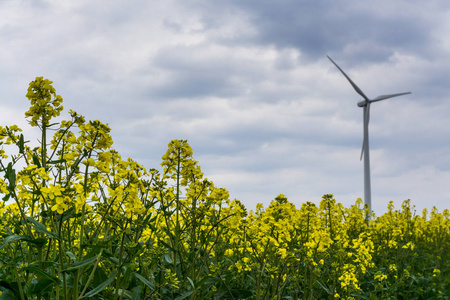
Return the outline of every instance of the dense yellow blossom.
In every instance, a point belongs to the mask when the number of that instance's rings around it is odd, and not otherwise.
[[[291,203],[283,193],[275,197],[267,207],[257,203],[255,210],[247,209],[239,199],[232,199],[226,189],[218,187],[205,177],[186,140],[172,140],[162,158],[161,170],[147,169],[131,158],[124,159],[112,146],[111,127],[98,121],[86,121],[82,115],[69,110],[70,119],[51,125],[50,120],[62,113],[62,100],[48,80],[38,76],[30,85],[27,96],[32,104],[25,117],[42,131],[42,139],[35,145],[25,139],[20,128],[16,125],[0,127],[0,219],[0,290],[8,296],[25,299],[74,299],[98,297],[104,299],[383,299],[448,299],[450,230],[450,213],[432,208],[417,215],[408,199],[398,211],[390,202],[387,213],[367,219],[368,212],[359,198],[348,208],[338,203],[332,194],[325,194],[319,203]]]

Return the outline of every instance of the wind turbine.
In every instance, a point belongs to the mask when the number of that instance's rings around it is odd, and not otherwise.
[[[363,107],[363,128],[364,136],[361,154],[360,161],[364,156],[364,204],[368,206],[370,212],[372,212],[371,207],[371,192],[370,169],[369,144],[369,139],[368,128],[370,116],[370,105],[371,103],[402,95],[411,94],[410,92],[394,94],[384,95],[379,96],[373,99],[369,99],[362,91],[350,78],[329,56],[327,56],[330,61],[334,64],[347,79],[358,94],[362,96],[364,100],[357,103],[358,107]]]

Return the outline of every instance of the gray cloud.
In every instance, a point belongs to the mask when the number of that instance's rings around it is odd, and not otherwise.
[[[450,4],[442,0],[424,3],[415,1],[379,1],[373,4],[364,2],[252,1],[207,2],[201,1],[140,1],[128,2],[116,0],[105,5],[84,1],[70,3],[54,2],[5,1],[0,4],[0,88],[2,119],[6,122],[22,119],[29,102],[24,97],[28,83],[36,76],[43,75],[53,80],[58,93],[63,96],[66,109],[72,108],[92,119],[97,119],[110,124],[116,147],[124,157],[132,157],[148,167],[157,167],[169,141],[177,138],[188,139],[206,175],[218,185],[229,189],[232,197],[240,198],[251,210],[256,202],[267,204],[280,192],[299,205],[303,201],[319,201],[323,193],[334,193],[339,201],[349,205],[362,195],[362,164],[359,160],[362,138],[362,110],[355,105],[360,99],[342,75],[325,57],[330,54],[369,96],[412,90],[412,95],[376,103],[372,107],[370,130],[374,207],[378,213],[385,210],[388,200],[395,200],[398,207],[403,199],[411,198],[419,208],[434,206],[447,209],[450,197],[447,183],[450,178],[449,107],[449,44],[446,40],[450,29],[450,23],[446,18]]]
[[[217,37],[224,42],[251,43],[271,45],[278,47],[293,47],[299,49],[307,58],[320,59],[328,53],[342,52],[360,63],[365,61],[372,62],[386,61],[396,51],[410,53],[431,54],[426,46],[435,41],[429,34],[432,29],[432,15],[437,14],[442,10],[442,6],[434,4],[418,5],[414,2],[406,1],[395,2],[383,1],[372,4],[363,4],[352,1],[322,1],[318,2],[304,1],[288,1],[232,1],[233,5],[246,12],[250,27],[256,29],[253,36],[238,37]],[[212,16],[211,11],[220,11],[224,5],[216,4],[216,6],[205,11],[205,15]],[[214,26],[215,22],[209,22],[210,26]]]

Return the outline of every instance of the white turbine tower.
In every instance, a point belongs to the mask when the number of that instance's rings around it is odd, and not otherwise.
[[[327,56],[332,63],[336,66],[347,79],[353,87],[358,94],[362,96],[364,100],[357,103],[358,107],[363,107],[363,124],[364,136],[361,154],[360,161],[364,156],[364,204],[368,206],[370,212],[372,212],[371,199],[371,192],[370,169],[369,144],[368,128],[370,116],[370,103],[380,101],[386,99],[403,95],[410,94],[410,92],[394,94],[384,95],[379,96],[373,99],[369,99],[361,90],[333,60],[328,56]]]

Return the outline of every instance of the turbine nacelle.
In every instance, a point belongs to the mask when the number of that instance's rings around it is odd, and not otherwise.
[[[357,103],[358,108],[359,107],[363,107],[367,105],[367,101],[363,100],[365,101],[361,101]]]

